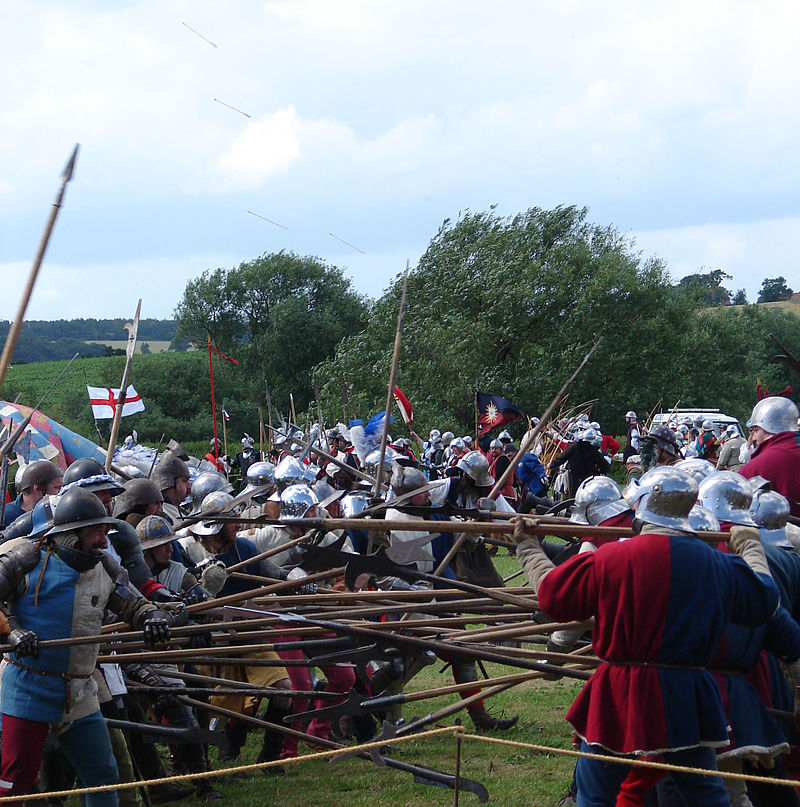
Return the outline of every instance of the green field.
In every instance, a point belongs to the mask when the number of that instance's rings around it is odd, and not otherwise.
[[[146,339],[137,341],[136,348],[136,354],[141,354],[142,344],[148,344],[151,353],[159,353],[168,351],[171,343],[169,340],[159,341],[161,340],[149,340]],[[114,349],[125,349],[127,346],[127,340],[87,340],[88,343],[93,344],[105,345]]]

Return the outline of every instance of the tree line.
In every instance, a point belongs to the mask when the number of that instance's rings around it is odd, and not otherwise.
[[[755,400],[757,378],[773,392],[800,383],[784,365],[770,363],[775,351],[770,332],[791,349],[800,350],[800,318],[773,308],[727,305],[733,298],[723,285],[728,276],[718,269],[673,282],[662,261],[642,255],[631,240],[611,227],[590,223],[586,208],[563,206],[550,210],[536,208],[505,218],[491,211],[465,213],[443,223],[409,277],[407,307],[397,383],[413,404],[418,432],[436,426],[466,432],[474,430],[474,390],[504,395],[530,416],[539,415],[590,346],[602,335],[601,346],[570,392],[570,403],[596,400],[594,415],[610,432],[622,432],[624,411],[648,412],[654,407],[717,407],[745,420]],[[359,294],[342,269],[315,258],[283,252],[265,255],[231,269],[210,269],[188,283],[176,311],[174,338],[203,349],[196,352],[135,357],[132,378],[148,409],[124,422],[138,430],[141,438],[156,443],[162,432],[182,440],[208,440],[212,432],[206,341],[239,362],[236,366],[213,354],[218,411],[226,404],[229,435],[258,434],[258,405],[264,410],[269,391],[274,422],[287,415],[293,403],[299,421],[317,420],[317,396],[326,422],[369,416],[384,407],[402,280],[399,274],[377,301]],[[119,386],[122,358],[78,360],[72,373],[86,375],[65,385],[65,394],[46,411],[86,435],[95,433],[83,385]],[[30,403],[39,384],[21,373],[8,375],[3,398],[23,392]],[[405,431],[401,422],[392,428],[396,436]],[[140,327],[140,339],[156,338]]]

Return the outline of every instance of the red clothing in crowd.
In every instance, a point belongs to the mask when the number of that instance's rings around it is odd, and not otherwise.
[[[792,516],[800,516],[800,432],[780,432],[759,445],[753,454],[751,460],[739,469],[739,473],[747,478],[762,476],[772,484],[772,488],[789,500]]]
[[[619,452],[621,447],[618,441],[616,441],[614,437],[610,435],[602,435],[601,450],[605,453],[612,456]]]

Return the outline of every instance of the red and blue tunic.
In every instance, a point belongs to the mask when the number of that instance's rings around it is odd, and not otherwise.
[[[711,674],[706,669],[729,623],[757,626],[767,621],[777,608],[778,593],[771,579],[753,572],[741,558],[723,555],[692,536],[642,534],[628,541],[608,544],[594,552],[577,555],[549,572],[539,585],[538,596],[541,608],[556,621],[584,620],[594,616],[593,647],[603,662],[581,692],[566,717],[583,739],[618,753],[654,753],[702,746],[721,747],[728,743],[727,723],[719,690]]]

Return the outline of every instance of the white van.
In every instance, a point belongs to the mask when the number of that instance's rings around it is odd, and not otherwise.
[[[652,425],[666,424],[673,419],[680,423],[686,418],[690,418],[693,422],[699,418],[713,421],[716,427],[717,435],[721,434],[726,428],[732,425],[736,427],[738,434],[746,437],[737,418],[721,413],[719,409],[703,408],[696,408],[692,409],[678,409],[656,414],[653,418]]]

